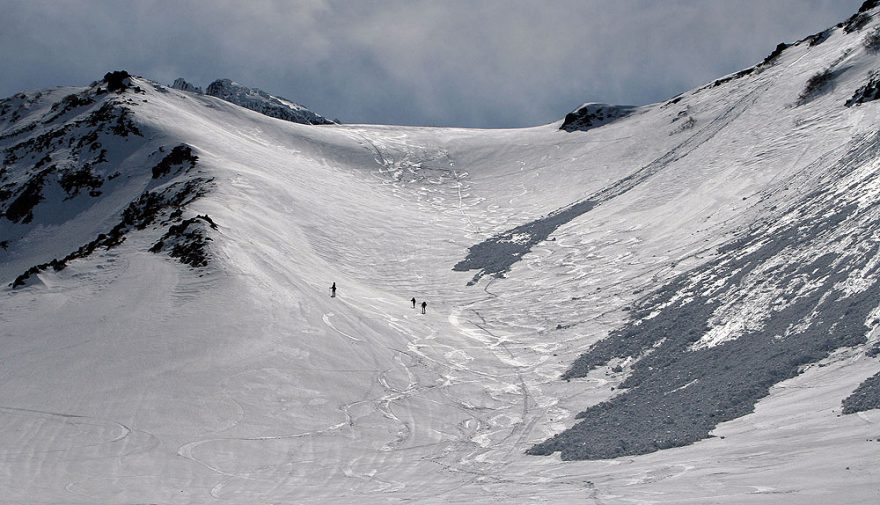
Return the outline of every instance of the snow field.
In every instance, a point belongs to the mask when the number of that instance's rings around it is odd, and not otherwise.
[[[840,417],[840,401],[880,366],[857,350],[842,350],[801,375],[777,385],[753,413],[718,426],[712,437],[689,446],[633,457],[580,462],[524,455],[525,449],[574,425],[576,413],[616,395],[633,362],[627,358],[569,382],[558,380],[578,355],[627,321],[631,304],[669,279],[717,257],[717,248],[762,217],[782,219],[787,204],[821,184],[825,160],[837,159],[851,140],[870,131],[878,119],[874,104],[847,111],[840,104],[858,86],[871,60],[852,50],[834,90],[799,108],[792,107],[807,77],[857,43],[837,32],[821,46],[789,48],[777,65],[736,83],[685,94],[680,103],[639,108],[632,117],[586,132],[562,133],[556,126],[494,131],[356,125],[311,127],[274,120],[220,101],[174,90],[148,93],[135,112],[152,148],[182,141],[194,147],[215,189],[188,209],[214,219],[213,267],[198,271],[146,252],[151,240],[133,235],[119,248],[75,262],[61,273],[43,273],[34,287],[0,293],[0,417],[8,428],[0,432],[0,503],[103,503],[517,503],[875,503],[877,494],[880,417],[876,410]],[[504,280],[488,276],[468,287],[474,272],[451,271],[475,243],[611,188],[626,189],[563,225],[514,264]],[[763,293],[726,301],[704,343],[719,346],[747,324],[759,324]],[[409,306],[411,296],[429,301],[427,315]],[[680,129],[680,112],[694,120],[692,128]],[[327,295],[331,281],[339,287],[336,299]],[[636,173],[636,184],[614,186]],[[17,272],[25,260],[2,265]]]

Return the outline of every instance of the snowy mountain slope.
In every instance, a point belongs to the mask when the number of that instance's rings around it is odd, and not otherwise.
[[[170,87],[179,90],[199,94],[206,94],[277,119],[303,124],[319,125],[336,123],[325,118],[303,106],[281,97],[276,97],[256,88],[249,88],[229,79],[218,79],[211,83],[204,91],[199,87],[181,78],[177,78]]]
[[[122,94],[62,89],[2,102],[2,133],[38,126],[1,142],[4,149],[76,121],[54,144],[4,165],[4,213],[45,165],[33,167],[47,153],[54,165],[93,163],[92,172],[105,180],[92,197],[88,185],[69,201],[59,182],[61,167],[47,174],[31,222],[1,220],[10,246],[0,254],[4,286],[31,266],[64,256],[113,228],[139,196],[199,177],[212,181],[173,218],[174,206],[142,229],[127,224],[123,243],[33,274],[22,287],[4,289],[0,306],[0,416],[7,427],[0,435],[0,487],[9,503],[326,503],[331,502],[510,503],[875,503],[877,494],[878,409],[841,409],[863,382],[862,407],[877,397],[867,379],[880,372],[876,356],[876,190],[878,101],[846,104],[872,81],[879,57],[864,46],[880,15],[869,8],[870,20],[846,25],[779,51],[757,68],[584,131],[560,131],[562,123],[521,130],[476,130],[354,125],[317,128],[275,120],[212,97],[166,89],[136,77]],[[192,268],[152,249],[173,226],[207,215],[216,226],[200,221],[209,264]],[[92,131],[85,118],[110,102],[116,111],[97,134],[109,161],[97,162],[98,151],[69,149]],[[96,100],[50,120],[51,106],[74,92]],[[179,146],[188,146],[196,164],[161,162]],[[121,114],[142,134],[113,135]],[[412,297],[429,302],[425,316],[410,307]],[[327,295],[331,281],[339,287],[336,299]]]
[[[86,88],[53,90],[47,93],[21,94],[3,102],[1,115],[10,119],[0,138],[4,159],[0,200],[5,203],[0,221],[0,240],[3,244],[4,256],[0,271],[5,279],[13,277],[13,285],[23,284],[36,272],[51,267],[56,270],[63,269],[70,260],[90,254],[95,247],[112,248],[124,241],[129,230],[150,227],[164,228],[169,244],[182,238],[176,235],[198,233],[196,223],[184,223],[183,212],[187,202],[205,192],[211,178],[199,175],[195,167],[197,156],[184,144],[173,146],[145,139],[145,135],[153,136],[154,132],[141,130],[132,118],[132,106],[143,100],[146,92],[138,86],[133,86],[127,76],[117,75],[127,83],[128,89],[110,90],[113,74],[107,74],[105,80]],[[176,253],[184,261],[192,264],[197,260]],[[170,226],[184,227],[176,232]]]

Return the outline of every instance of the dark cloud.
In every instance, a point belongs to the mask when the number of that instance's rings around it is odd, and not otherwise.
[[[862,0],[700,0],[577,0],[531,1],[501,0],[368,0],[354,1],[320,0],[188,0],[145,0],[126,2],[111,0],[0,0],[0,66],[0,95],[6,96],[21,90],[91,82],[110,69],[124,69],[165,83],[181,76],[203,86],[216,78],[227,77],[297,101],[324,115],[351,122],[498,127],[525,126],[552,122],[585,101],[636,104],[655,102],[762,60],[780,41],[793,41],[832,25],[855,12]]]

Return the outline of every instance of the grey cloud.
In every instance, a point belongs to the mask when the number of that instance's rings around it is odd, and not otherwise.
[[[792,41],[830,26],[856,11],[861,0],[691,1],[682,0],[556,1],[551,2],[450,0],[348,1],[320,0],[284,1],[174,1],[0,0],[5,27],[0,32],[0,95],[55,85],[88,83],[112,69],[124,69],[166,83],[181,75],[202,85],[222,76],[301,102],[323,115],[351,122],[502,127],[525,126],[552,122],[584,101],[639,104],[661,100],[761,60],[779,41]]]

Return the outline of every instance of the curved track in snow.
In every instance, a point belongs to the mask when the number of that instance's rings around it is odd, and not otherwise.
[[[276,121],[212,98],[155,88],[145,80],[133,113],[146,135],[149,150],[185,141],[199,154],[199,167],[214,178],[214,192],[191,203],[188,212],[209,215],[218,225],[211,246],[213,267],[192,270],[147,251],[156,239],[150,229],[131,234],[118,248],[76,261],[61,272],[45,272],[28,288],[0,293],[0,414],[8,422],[0,435],[0,486],[8,503],[78,504],[111,503],[445,503],[593,503],[872,503],[877,498],[878,411],[840,416],[840,401],[879,367],[860,350],[842,350],[774,388],[753,413],[717,426],[710,437],[689,446],[639,456],[576,462],[524,454],[530,447],[573,426],[575,413],[617,396],[637,357],[621,358],[569,382],[559,378],[579,355],[629,321],[634,302],[681,273],[695,271],[718,256],[717,248],[767,216],[781,216],[787,204],[825,182],[818,171],[840,148],[880,123],[878,109],[843,110],[837,102],[862,81],[855,71],[847,72],[833,92],[803,107],[791,106],[809,75],[860,41],[837,33],[821,46],[789,48],[778,64],[745,79],[688,93],[677,103],[647,107],[627,118],[584,133],[561,133],[555,125],[521,130],[481,131],[360,125],[311,127]],[[503,278],[485,277],[466,287],[473,274],[451,270],[472,246],[490,236],[529,244],[503,271]],[[509,232],[584,200],[597,204],[563,221],[536,241]],[[411,307],[410,298],[428,302],[426,315]],[[677,118],[691,117],[693,129],[681,129]],[[339,286],[335,299],[326,293],[331,281]]]

